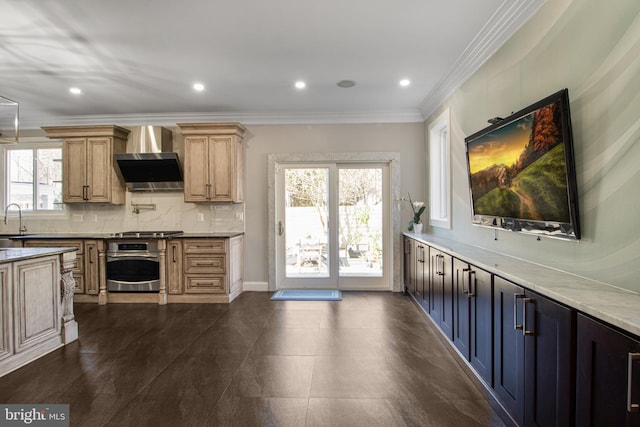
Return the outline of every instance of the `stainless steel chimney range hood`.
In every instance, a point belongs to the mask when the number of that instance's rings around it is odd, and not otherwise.
[[[174,191],[183,190],[183,180],[182,167],[177,153],[173,152],[173,141],[172,132],[165,128],[157,126],[141,126],[132,129],[129,141],[132,145],[132,152],[113,155],[128,189],[132,191]]]

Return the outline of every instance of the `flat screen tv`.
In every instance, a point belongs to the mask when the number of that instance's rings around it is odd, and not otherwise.
[[[581,239],[580,230],[577,189],[568,93],[566,88],[503,119],[498,118],[488,127],[465,138],[473,220],[475,225],[573,240]]]

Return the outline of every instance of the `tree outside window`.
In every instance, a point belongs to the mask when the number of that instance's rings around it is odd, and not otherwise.
[[[7,148],[6,155],[6,179],[7,183],[6,190],[5,206],[14,203],[18,204],[23,211],[53,211],[62,209],[62,149],[58,147],[52,148],[13,148]]]

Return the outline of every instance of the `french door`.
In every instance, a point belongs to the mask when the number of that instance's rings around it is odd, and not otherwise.
[[[390,234],[390,214],[389,165],[384,163],[281,163],[276,166],[276,267],[277,287],[281,289],[324,288],[383,290],[391,289]]]

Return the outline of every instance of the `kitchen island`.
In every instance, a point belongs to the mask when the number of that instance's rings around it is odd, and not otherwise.
[[[78,326],[73,315],[73,298],[75,284],[71,273],[76,256],[75,248],[2,248],[0,252],[0,377],[78,338]]]

